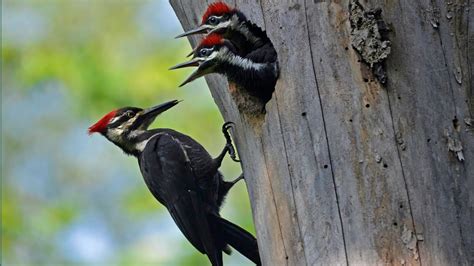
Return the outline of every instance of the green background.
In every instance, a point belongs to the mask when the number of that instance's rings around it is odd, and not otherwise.
[[[215,157],[225,143],[220,131],[223,121],[203,79],[198,80],[181,88],[177,87],[191,71],[187,70],[167,71],[169,67],[185,60],[185,56],[191,49],[186,39],[173,39],[183,30],[167,1],[95,1],[91,0],[49,1],[2,0],[2,238],[2,265],[209,265],[207,258],[195,250],[185,239],[174,224],[166,210],[155,201],[144,184],[135,159],[124,155],[119,149],[99,135],[87,136],[86,129],[111,109],[126,106],[148,107],[172,99],[185,100],[158,118],[152,127],[169,127],[190,135],[204,145]],[[230,193],[222,212],[224,216],[254,233],[249,202],[244,182],[240,182]],[[240,166],[227,158],[222,169],[228,181],[240,175]],[[235,251],[232,256],[225,256],[225,265],[251,265]]]

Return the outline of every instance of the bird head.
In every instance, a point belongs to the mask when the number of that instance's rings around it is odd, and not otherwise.
[[[211,4],[208,6],[203,16],[202,17],[201,24],[196,28],[179,35],[175,37],[178,38],[201,33],[222,33],[228,28],[234,26],[240,22],[239,13],[236,9],[229,6],[225,3],[220,1]]]
[[[177,65],[170,68],[170,70],[187,67],[198,67],[180,86],[180,87],[194,80],[207,74],[212,73],[218,72],[220,65],[230,58],[235,50],[231,42],[225,39],[219,34],[214,33],[206,36],[194,50],[193,54],[193,58],[189,61]]]
[[[101,134],[124,150],[126,153],[133,154],[136,149],[135,145],[143,139],[139,138],[142,134],[146,133],[148,128],[158,115],[179,103],[176,99],[150,108],[144,109],[136,107],[126,107],[111,111],[104,116],[97,122],[88,128],[88,134],[99,133]]]

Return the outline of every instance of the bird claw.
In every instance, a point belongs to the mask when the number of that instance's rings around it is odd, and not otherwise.
[[[233,145],[231,136],[230,135],[228,131],[231,128],[236,124],[228,120],[228,122],[225,122],[222,127],[222,131],[226,140],[226,146],[229,154],[232,160],[236,162],[242,162],[238,159],[237,158],[235,148]]]
[[[233,144],[229,143],[230,144],[227,144],[229,154],[231,158],[234,162],[242,162],[238,159],[237,158],[236,153]]]
[[[245,177],[243,173],[241,175],[232,181],[230,181],[234,184],[241,180],[245,179]]]
[[[235,184],[241,180],[244,180],[245,178],[243,172],[240,176],[229,182],[231,184],[229,188],[229,189],[233,187]]]
[[[228,130],[228,129],[232,128],[235,124],[234,122],[228,121],[229,122],[225,122],[222,126],[222,132],[225,133],[223,134],[228,136],[229,135]]]

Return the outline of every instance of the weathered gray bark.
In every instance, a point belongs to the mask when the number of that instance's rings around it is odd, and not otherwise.
[[[278,53],[281,70],[281,75],[263,121],[256,123],[240,115],[228,91],[228,84],[222,76],[212,75],[207,78],[208,85],[224,118],[237,124],[234,133],[247,182],[262,259],[266,265],[420,264],[429,265],[474,265],[474,132],[469,125],[474,111],[473,90],[473,32],[472,5],[468,0],[360,1],[367,8],[381,7],[383,11],[382,16],[392,30],[388,35],[392,44],[390,57],[386,60],[388,83],[384,88],[377,81],[350,44],[349,1],[236,1],[232,2],[252,20],[266,30]],[[170,0],[185,30],[195,27],[207,5],[206,1]],[[199,37],[191,38],[193,46]],[[460,161],[461,151],[465,160]]]

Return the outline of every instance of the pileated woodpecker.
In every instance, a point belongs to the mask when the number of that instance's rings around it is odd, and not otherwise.
[[[225,75],[231,84],[235,84],[237,89],[231,91],[237,104],[240,109],[249,113],[259,113],[264,111],[265,104],[271,99],[278,76],[278,66],[274,49],[261,49],[249,53],[245,56],[241,56],[233,43],[217,33],[211,33],[205,37],[195,49],[193,58],[189,61],[175,66],[169,69],[175,69],[194,66],[198,67],[180,86],[192,81],[209,73],[219,73]]]
[[[197,142],[190,137],[171,129],[147,129],[159,114],[176,105],[179,101],[173,100],[145,110],[140,108],[132,107],[127,107],[112,111],[89,128],[89,134],[99,133],[119,147],[127,154],[135,156],[138,160],[139,166],[147,186],[155,198],[166,207],[179,228],[192,245],[201,252],[206,254],[213,265],[218,266],[222,265],[222,251],[230,254],[229,244],[249,259],[259,265],[260,261],[256,239],[248,232],[236,225],[220,217],[219,210],[228,191],[242,176],[231,182],[226,182],[218,169],[226,153],[232,150],[232,143],[227,131],[230,125],[227,123],[222,127],[227,141],[226,147],[216,159],[212,159],[206,150]]]
[[[258,52],[260,49],[272,51],[274,54],[274,60],[277,61],[277,56],[274,48],[270,40],[261,28],[249,21],[243,13],[236,8],[232,8],[223,2],[216,2],[209,5],[203,15],[200,26],[177,36],[176,38],[203,33],[219,33],[226,39],[230,40],[238,50],[238,52],[241,56],[245,56],[251,52]]]

